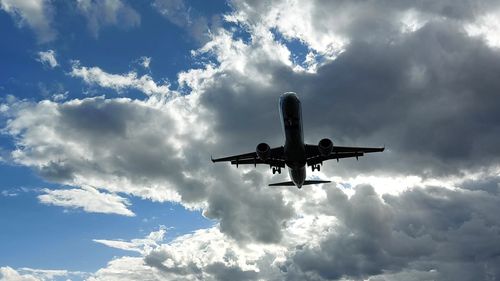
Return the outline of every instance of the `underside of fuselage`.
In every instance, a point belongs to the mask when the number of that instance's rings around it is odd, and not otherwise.
[[[295,93],[288,92],[283,94],[280,98],[279,107],[280,113],[285,139],[284,151],[285,163],[289,170],[289,175],[294,184],[299,188],[301,188],[305,181],[306,175],[306,169],[305,167],[306,163],[305,148],[303,136],[302,117],[301,106],[300,101]]]

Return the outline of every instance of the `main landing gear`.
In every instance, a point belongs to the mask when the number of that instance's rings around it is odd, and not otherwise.
[[[320,166],[322,165],[319,164],[315,164],[317,165],[312,165],[311,167],[313,173],[315,170],[320,171]]]
[[[274,175],[277,171],[278,174],[281,174],[281,167],[272,167],[272,172]]]

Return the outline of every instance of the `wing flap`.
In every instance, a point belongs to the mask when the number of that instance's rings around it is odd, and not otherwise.
[[[364,153],[358,152],[356,153],[333,153],[328,156],[325,157],[320,155],[307,159],[307,165],[310,166],[322,163],[324,161],[334,159],[339,159],[356,157],[360,157],[364,155]]]
[[[333,148],[333,152],[331,153],[337,153],[356,152],[370,153],[375,152],[381,152],[385,150],[385,147],[378,148],[366,147],[352,147],[338,146],[334,146]]]
[[[277,167],[285,167],[284,156],[284,150],[282,146],[280,147],[272,148],[270,151],[270,158],[264,161],[259,158],[256,152],[247,153],[238,155],[231,156],[219,158],[211,158],[211,162],[229,162],[234,165],[246,164],[250,164],[254,165],[259,164],[266,164]]]
[[[276,167],[280,167],[284,168],[285,167],[285,163],[283,160],[277,159],[269,159],[265,161],[260,160],[262,159],[257,158],[255,159],[233,160],[231,160],[231,164],[236,165],[245,165],[249,164],[252,165],[263,164],[267,164]]]
[[[338,146],[334,146],[331,154],[327,156],[323,156],[319,153],[318,146],[314,145],[307,144],[305,145],[307,164],[310,166],[322,163],[324,161],[332,159],[338,159],[354,157],[358,158],[358,157],[362,156],[366,153],[381,152],[385,150],[385,147],[375,148],[377,147],[354,147]]]
[[[236,160],[242,160],[249,159],[258,158],[256,152],[250,152],[252,153],[248,153],[232,156],[224,157],[215,159],[211,158],[211,161],[215,163],[216,162],[222,162]]]

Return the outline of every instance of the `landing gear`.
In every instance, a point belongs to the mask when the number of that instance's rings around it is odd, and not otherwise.
[[[317,165],[312,165],[311,167],[313,173],[315,170],[320,171],[320,166],[322,165],[319,164],[315,164]]]
[[[281,167],[272,167],[272,172],[274,175],[277,171],[278,174],[281,174]]]

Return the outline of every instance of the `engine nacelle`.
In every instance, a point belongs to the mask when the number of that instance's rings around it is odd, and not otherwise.
[[[319,140],[318,147],[319,152],[322,156],[326,156],[330,155],[333,150],[333,143],[330,139],[326,138]]]
[[[266,143],[259,143],[256,148],[256,152],[258,156],[262,161],[266,161],[270,156],[271,152],[270,150],[270,146]]]

